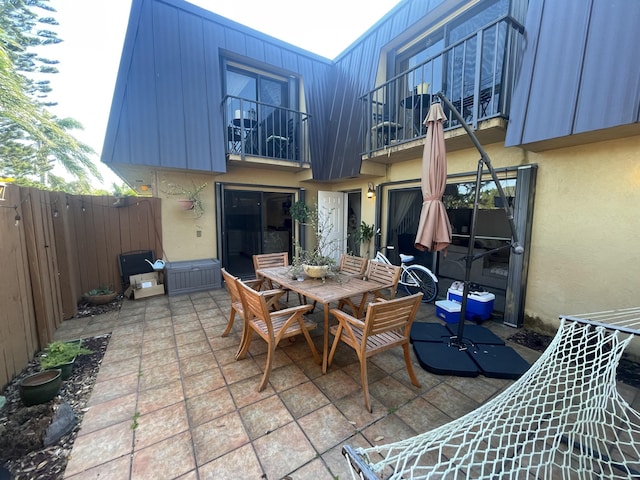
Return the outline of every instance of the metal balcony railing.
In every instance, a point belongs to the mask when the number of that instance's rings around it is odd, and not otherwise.
[[[423,122],[429,109],[433,94],[443,91],[471,128],[476,129],[479,121],[495,117],[508,118],[509,107],[523,40],[524,27],[511,17],[505,16],[449,46],[423,63],[402,73],[362,96],[364,110],[363,155],[371,156],[374,152],[422,137],[427,133]],[[445,130],[458,127],[458,121],[444,108],[449,120],[445,124]]]
[[[306,113],[286,108],[227,95],[223,100],[223,115],[224,119],[226,152],[229,155],[238,155],[244,159],[247,156],[263,157],[299,163],[309,163],[307,121],[309,117]]]

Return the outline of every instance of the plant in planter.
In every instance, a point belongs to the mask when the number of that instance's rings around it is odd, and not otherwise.
[[[82,346],[81,340],[66,342],[56,341],[52,342],[45,348],[40,357],[40,365],[43,370],[58,369],[62,370],[62,379],[66,379],[70,376],[74,361],[78,355],[89,354],[94,352]]]
[[[366,258],[370,258],[370,250],[371,240],[374,234],[374,225],[368,225],[366,222],[362,221],[356,233],[356,240],[358,245],[366,244]]]
[[[206,182],[199,186],[192,184],[194,188],[190,189],[178,184],[169,184],[169,189],[166,193],[170,195],[178,195],[184,197],[178,201],[182,207],[187,210],[193,210],[195,217],[198,218],[204,214],[204,209],[200,195],[207,186]]]
[[[338,245],[335,239],[332,239],[330,235],[333,227],[330,217],[330,211],[320,211],[317,206],[309,207],[303,202],[299,201],[292,205],[290,211],[292,220],[297,221],[300,225],[310,227],[316,233],[316,242],[314,248],[310,249],[306,249],[296,248],[296,254],[294,257],[294,264],[300,264],[308,276],[315,278],[323,278],[336,269],[336,261],[334,257],[338,250]]]
[[[91,303],[95,305],[102,305],[108,303],[112,301],[117,297],[117,293],[108,287],[99,287],[86,292],[85,292],[83,296],[87,302]]]

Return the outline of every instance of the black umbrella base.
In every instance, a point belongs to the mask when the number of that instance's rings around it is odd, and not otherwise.
[[[410,335],[410,339],[419,363],[423,369],[435,374],[468,377],[474,377],[480,374],[491,378],[516,379],[526,372],[530,366],[515,350],[506,346],[502,339],[486,328],[478,325],[464,325],[462,341],[456,341],[457,325],[450,326],[437,323],[414,323]]]

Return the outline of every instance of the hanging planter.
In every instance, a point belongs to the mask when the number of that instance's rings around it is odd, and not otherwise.
[[[182,200],[178,200],[179,205],[185,210],[193,210],[195,206],[193,200],[183,199]]]

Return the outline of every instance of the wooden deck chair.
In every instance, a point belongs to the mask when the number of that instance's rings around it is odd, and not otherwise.
[[[361,382],[363,390],[365,405],[368,411],[372,412],[369,396],[367,370],[367,358],[397,346],[402,346],[406,365],[409,376],[413,385],[420,387],[411,364],[409,349],[410,329],[420,305],[423,294],[418,293],[413,295],[390,300],[381,299],[368,305],[365,318],[360,320],[339,309],[331,309],[331,314],[338,320],[338,324],[329,328],[334,337],[328,360],[328,366],[332,363],[338,345],[341,341],[354,349],[357,353],[361,369]]]
[[[224,337],[228,336],[233,326],[236,312],[241,319],[244,315],[240,294],[236,282],[239,278],[230,274],[225,268],[221,268],[221,271],[225,287],[228,291],[231,303],[231,309],[227,326],[221,336]],[[255,290],[259,290],[264,280],[260,279],[255,279],[253,280],[245,280],[245,283]]]
[[[321,362],[319,354],[308,331],[316,328],[316,324],[303,315],[312,309],[312,305],[303,305],[270,312],[268,301],[270,291],[257,292],[238,279],[237,284],[242,298],[246,327],[241,344],[242,348],[236,359],[243,359],[250,347],[254,330],[267,344],[267,358],[263,376],[257,391],[261,391],[266,387],[272,366],[275,349],[281,340],[303,334],[317,363]]]
[[[350,255],[346,254],[342,254],[340,261],[338,270],[341,273],[348,275],[363,277],[366,271],[368,263],[368,259],[367,258]]]
[[[256,273],[256,277],[261,278],[257,272],[260,269],[265,268],[289,266],[289,259],[288,252],[277,252],[279,253],[257,254],[253,255],[253,262]],[[282,288],[281,286],[274,284],[270,279],[265,279],[269,289]],[[300,304],[306,303],[299,293],[298,297]],[[287,293],[286,299],[288,303],[289,293],[289,289],[284,289]]]
[[[357,296],[340,300],[338,307],[340,309],[349,308],[354,316],[358,318],[362,317],[368,301],[372,301],[379,298],[389,300],[395,298],[397,291],[397,287],[402,270],[399,266],[373,261],[369,261],[365,276],[365,280],[374,282],[374,285],[381,285],[380,289],[372,286],[372,290],[367,294]]]

